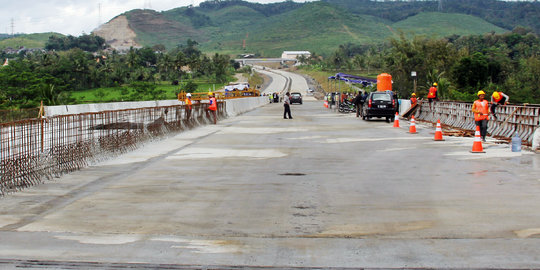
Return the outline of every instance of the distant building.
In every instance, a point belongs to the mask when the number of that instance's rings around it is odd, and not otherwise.
[[[292,59],[296,60],[298,56],[304,56],[308,59],[311,55],[312,54],[308,51],[284,51],[282,54],[281,58],[284,59]]]

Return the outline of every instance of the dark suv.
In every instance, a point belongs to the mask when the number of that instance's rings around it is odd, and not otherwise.
[[[295,92],[294,92],[290,94],[290,104],[297,103],[302,104],[302,97],[301,93]]]
[[[362,117],[364,120],[368,120],[374,117],[380,118],[385,117],[387,122],[393,121],[396,113],[398,104],[397,105],[398,100],[394,97],[394,93],[391,91],[379,91],[375,92],[370,92],[363,105],[362,110]]]

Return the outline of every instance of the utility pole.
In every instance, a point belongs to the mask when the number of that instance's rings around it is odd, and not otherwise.
[[[102,13],[101,9],[102,5],[100,2],[98,5],[98,27],[102,26],[101,25],[102,15]]]
[[[146,0],[144,4],[144,9],[150,9],[152,8],[151,1],[152,0]]]
[[[438,7],[438,11],[441,12],[443,11],[443,0],[439,0]]]
[[[15,28],[14,18],[11,18],[11,36],[14,36],[14,26]]]

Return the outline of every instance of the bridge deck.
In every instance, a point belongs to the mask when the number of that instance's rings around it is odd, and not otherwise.
[[[540,156],[526,153],[512,154],[507,145],[485,144],[486,154],[469,154],[473,139],[446,137],[444,142],[433,142],[433,127],[418,126],[419,134],[408,134],[406,122],[398,129],[383,121],[365,122],[351,115],[336,114],[324,108],[321,102],[307,101],[302,105],[292,105],[293,120],[282,120],[282,104],[270,104],[241,116],[225,120],[217,125],[204,126],[163,141],[152,143],[112,161],[100,164],[0,199],[0,260],[73,261],[107,263],[144,263],[148,264],[310,267],[497,267],[504,268],[539,267],[540,231]]]

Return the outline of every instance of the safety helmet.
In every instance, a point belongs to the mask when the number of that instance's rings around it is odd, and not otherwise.
[[[186,96],[187,97],[191,97],[191,93],[187,93]]]
[[[437,86],[437,83],[433,83],[433,86]]]
[[[412,93],[412,96],[416,96],[416,93]]]
[[[485,92],[481,90],[480,91],[479,90],[477,94],[478,96],[481,95],[485,95]]]
[[[492,97],[495,99],[499,99],[500,98],[500,94],[496,91],[492,94]]]
[[[211,96],[214,94],[212,92],[208,92],[208,95]]]

